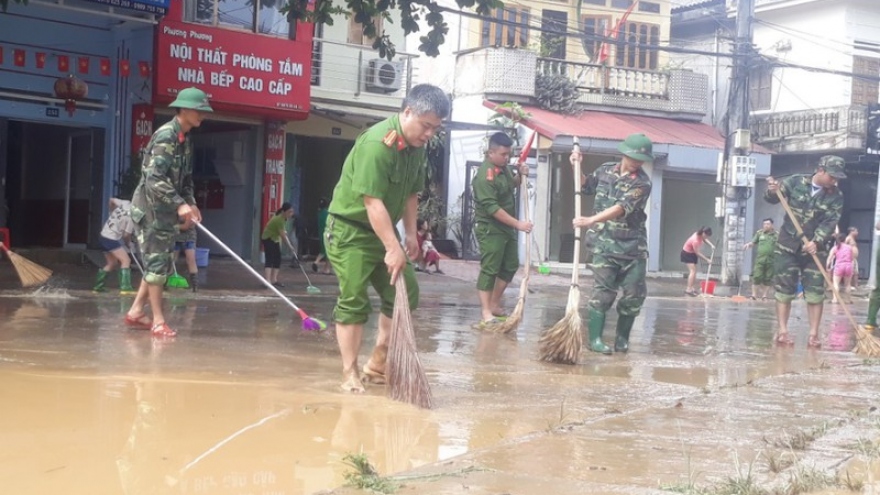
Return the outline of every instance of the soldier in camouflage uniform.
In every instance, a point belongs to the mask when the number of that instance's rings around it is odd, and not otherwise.
[[[176,236],[182,231],[194,228],[193,223],[202,221],[193,196],[192,167],[192,144],[187,134],[192,129],[199,126],[209,112],[213,111],[204,92],[196,88],[188,88],[179,92],[178,97],[168,106],[177,109],[176,116],[157,130],[147,145],[142,166],[142,178],[133,195],[130,217],[139,226],[138,239],[143,255],[145,274],[135,299],[125,318],[125,323],[130,326],[151,329],[153,336],[172,337],[177,333],[166,324],[162,308],[162,293],[167,276],[171,272],[172,250]],[[153,315],[152,321],[144,314],[144,306],[149,302]]]
[[[652,187],[650,179],[642,168],[643,163],[653,161],[652,142],[643,134],[634,134],[627,137],[617,148],[623,155],[620,162],[605,163],[588,177],[581,174],[583,187],[582,194],[595,195],[594,215],[586,217],[578,217],[573,220],[573,227],[587,229],[593,245],[592,267],[594,286],[589,303],[588,331],[591,351],[611,355],[611,349],[601,340],[607,313],[621,289],[623,294],[617,304],[618,319],[614,351],[627,352],[630,332],[647,294],[645,279],[648,254],[645,210]],[[580,153],[571,155],[572,165],[579,169]]]
[[[791,303],[795,298],[799,279],[802,284],[807,305],[810,330],[808,346],[820,348],[819,331],[825,295],[825,280],[811,255],[816,254],[822,261],[827,257],[826,246],[841,216],[843,205],[843,195],[837,187],[837,181],[846,178],[844,171],[845,161],[839,157],[830,155],[821,157],[815,174],[809,175],[794,175],[777,182],[772,176],[767,178],[768,187],[764,195],[765,201],[775,204],[780,202],[775,191],[781,190],[803,230],[803,237],[798,236],[792,220],[787,215],[780,231],[775,253],[774,271],[777,308],[778,331],[775,338],[776,342],[782,344],[792,344],[788,329]]]
[[[500,303],[503,293],[519,267],[517,231],[530,232],[533,226],[531,222],[517,220],[514,191],[528,174],[528,165],[520,165],[516,179],[508,166],[513,140],[503,132],[497,132],[490,137],[485,159],[475,175],[472,184],[475,202],[475,222],[474,229],[480,249],[480,273],[476,282],[481,308],[481,320],[477,327],[482,328],[499,323],[504,316]]]

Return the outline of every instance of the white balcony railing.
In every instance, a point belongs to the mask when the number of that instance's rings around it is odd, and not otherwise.
[[[562,74],[577,84],[582,93],[591,94],[610,94],[624,96],[654,99],[668,99],[669,73],[606,66],[602,65],[571,62],[564,60],[538,57],[538,72],[544,74]]]
[[[393,60],[389,61],[380,57],[378,51],[369,46],[357,45],[322,39],[315,39],[313,49],[311,83],[313,87],[355,96],[368,95],[403,98],[411,86],[413,78],[413,60],[417,55],[397,52]]]
[[[750,119],[750,125],[754,140],[760,143],[799,136],[809,136],[828,133],[842,133],[856,135],[865,135],[867,131],[867,109],[863,106],[845,106],[811,110],[773,113],[764,115],[753,115]]]

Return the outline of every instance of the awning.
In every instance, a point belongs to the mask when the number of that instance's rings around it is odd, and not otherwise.
[[[725,145],[725,140],[715,128],[706,124],[670,119],[595,111],[585,111],[575,116],[571,116],[554,113],[537,107],[523,106],[523,110],[532,115],[522,123],[554,141],[561,136],[574,136],[614,141],[620,141],[634,133],[644,133],[656,144],[669,144],[723,150]],[[495,110],[496,104],[486,101],[485,106]]]

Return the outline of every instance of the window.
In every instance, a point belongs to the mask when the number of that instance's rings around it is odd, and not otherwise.
[[[772,67],[761,67],[753,70],[749,76],[749,89],[750,109],[754,111],[757,110],[770,110],[772,105],[772,79],[773,71]]]
[[[524,48],[528,46],[529,34],[528,24],[530,19],[530,12],[528,8],[498,8],[491,15],[491,20],[483,20],[481,28],[481,46],[503,46]]]
[[[567,25],[567,12],[549,10],[543,9],[542,16],[541,55],[552,58],[559,59],[565,59],[566,55]]]
[[[660,5],[659,3],[640,1],[638,5],[638,9],[640,12],[655,13],[660,13]]]
[[[635,0],[611,0],[611,5],[613,8],[626,10],[627,9],[631,6],[634,1]]]
[[[358,45],[372,46],[375,38],[364,34],[364,26],[355,20],[354,16],[350,16],[349,20],[348,43]],[[373,19],[373,25],[375,28],[376,36],[381,36],[383,29],[383,17],[378,16]]]
[[[607,2],[607,0],[583,0],[583,2],[581,3],[588,4],[605,6]]]
[[[659,46],[660,26],[655,24],[632,22],[627,22],[620,28],[616,45],[616,66],[647,70],[655,70],[658,66],[658,50],[641,45]]]
[[[599,50],[602,44],[601,37],[607,36],[611,29],[611,16],[594,16],[588,15],[581,18],[581,29],[584,36],[582,40],[585,52],[592,61],[597,60]]]
[[[874,105],[878,103],[880,85],[875,79],[874,81],[852,77],[852,93],[851,104],[856,105]],[[860,56],[854,56],[853,61],[853,74],[866,75],[876,77],[880,76],[880,59]]]
[[[243,30],[293,39],[295,38],[295,23],[290,23],[285,16],[279,10],[285,3],[279,0],[185,0],[185,21],[219,27]]]

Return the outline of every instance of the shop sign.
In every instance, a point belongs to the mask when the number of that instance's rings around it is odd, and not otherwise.
[[[94,3],[98,3],[110,6],[116,8],[121,8],[145,13],[165,15],[170,5],[171,0],[86,0]]]
[[[263,186],[264,191],[263,206],[263,226],[280,207],[283,201],[285,162],[285,145],[286,133],[284,124],[280,122],[272,122],[267,127],[267,136],[265,154],[265,164]]]
[[[156,58],[156,93],[160,100],[170,100],[183,88],[194,86],[206,91],[213,105],[259,114],[259,109],[272,110],[271,115],[280,112],[307,114],[310,100],[311,42],[289,40],[168,20],[163,20],[158,27]]]
[[[131,145],[132,154],[140,155],[148,145],[153,133],[153,126],[154,114],[152,105],[148,104],[136,104],[132,106],[132,147]]]

